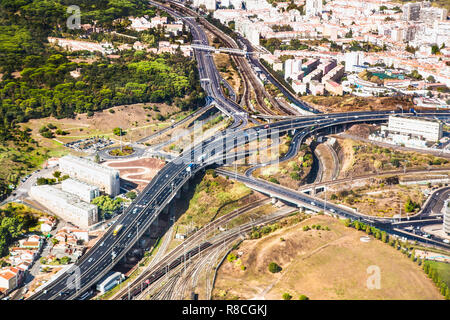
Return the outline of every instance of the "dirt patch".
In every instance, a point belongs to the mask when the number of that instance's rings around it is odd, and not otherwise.
[[[103,164],[107,166],[119,170],[121,178],[137,184],[138,185],[137,189],[141,190],[147,185],[146,181],[150,181],[164,166],[165,162],[159,159],[151,158],[142,158],[142,159],[123,161],[108,161]]]
[[[339,150],[338,156],[341,163],[341,168],[339,178],[343,178],[354,177],[362,175],[381,173],[384,171],[400,170],[404,168],[409,169],[426,169],[430,167],[447,167],[449,160],[444,158],[436,157],[430,154],[422,154],[417,152],[399,151],[396,148],[384,147],[371,143],[358,141],[338,136],[334,136],[337,142],[336,149]],[[367,128],[354,129],[360,134],[367,133]]]
[[[360,97],[347,95],[345,96],[306,96],[301,99],[311,104],[315,108],[323,112],[349,112],[371,110],[369,111],[388,110],[394,110],[398,109],[397,105],[402,105],[404,109],[409,108],[414,106],[410,98],[384,97]]]
[[[352,126],[345,132],[348,134],[349,134],[365,138],[368,138],[370,134],[376,131],[377,131],[377,126],[373,125],[365,124],[356,124]]]
[[[119,137],[113,135],[112,130],[117,127],[123,128],[127,133],[122,138],[123,141],[135,141],[158,130],[172,122],[169,118],[175,119],[182,114],[176,106],[171,106],[156,103],[146,104],[138,104],[119,106],[96,112],[93,116],[89,117],[85,114],[80,114],[72,118],[57,119],[53,117],[48,117],[40,119],[33,119],[22,126],[29,127],[32,131],[33,137],[41,143],[46,144],[54,140],[43,138],[39,133],[39,129],[44,125],[51,123],[60,129],[69,133],[66,135],[55,137],[60,143],[64,143],[94,136],[108,136],[119,141]],[[160,114],[167,120],[161,121],[156,120],[157,114]]]

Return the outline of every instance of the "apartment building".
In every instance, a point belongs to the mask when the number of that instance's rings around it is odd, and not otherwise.
[[[117,196],[120,192],[120,184],[119,171],[114,169],[103,166],[87,159],[69,155],[62,157],[59,161],[59,165],[61,171],[76,179],[100,188],[100,190],[112,196]]]
[[[66,192],[71,193],[77,196],[82,200],[89,203],[95,198],[100,195],[99,188],[95,186],[90,185],[81,181],[73,179],[65,179],[61,184],[62,190]]]
[[[89,226],[98,222],[98,210],[97,206],[83,201],[77,196],[50,185],[44,185],[40,186],[32,186],[29,193],[32,199],[37,201],[63,219],[68,221],[82,228],[88,228]]]
[[[420,18],[420,13],[421,7],[420,3],[408,3],[404,5],[403,5],[402,9],[403,15],[402,14],[402,19],[406,21],[418,21]]]

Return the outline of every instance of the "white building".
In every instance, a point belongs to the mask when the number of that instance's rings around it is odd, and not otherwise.
[[[353,51],[351,52],[346,52],[344,56],[345,62],[345,72],[356,72],[356,66],[358,66],[363,65],[364,61],[364,56],[363,52]]]
[[[89,203],[95,198],[99,196],[99,188],[77,180],[73,179],[67,179],[62,182],[61,187],[62,185],[62,190],[72,194],[76,195],[82,200]]]
[[[120,184],[119,171],[106,167],[84,158],[77,157],[70,155],[62,157],[59,161],[59,166],[61,171],[76,179],[99,187],[100,190],[114,197],[120,193]]]
[[[322,0],[306,0],[305,10],[306,16],[314,16],[318,15],[322,13],[323,5]]]
[[[199,7],[202,5],[204,5],[207,11],[212,11],[216,9],[216,0],[194,0],[193,2],[193,6],[195,7]]]
[[[82,201],[79,197],[49,185],[42,185],[40,186],[32,186],[29,193],[32,198],[37,201],[57,215],[66,220],[82,228],[86,228],[95,223],[98,222],[98,206]]]
[[[284,77],[286,81],[289,77],[290,78],[294,80],[296,74],[297,75],[301,70],[302,65],[302,61],[301,57],[296,59],[287,59],[284,64]]]
[[[100,281],[97,285],[97,290],[102,294],[110,290],[118,284],[124,279],[124,275],[122,273],[118,272],[113,272],[115,273],[109,273],[102,279]]]
[[[293,80],[292,83],[292,87],[295,92],[295,93],[299,94],[305,94],[307,91],[307,84],[306,84],[299,80]]]
[[[448,235],[450,235],[450,210],[449,206],[450,204],[448,200],[444,202],[444,213],[443,228],[444,232]]]
[[[411,117],[401,116],[389,116],[388,129],[390,132],[409,135],[418,136],[423,138],[428,141],[437,141],[442,138],[443,132],[443,123],[435,120],[427,119],[420,119],[415,117]]]

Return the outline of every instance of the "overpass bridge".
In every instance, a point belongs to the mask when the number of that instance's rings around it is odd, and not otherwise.
[[[200,44],[191,44],[191,48],[194,49],[206,51],[215,52],[220,52],[232,54],[246,55],[251,54],[259,54],[256,52],[248,52],[241,49],[231,48],[223,48],[225,47],[216,48],[212,46]]]

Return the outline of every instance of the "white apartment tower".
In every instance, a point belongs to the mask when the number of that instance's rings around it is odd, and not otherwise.
[[[301,71],[302,63],[302,59],[297,59],[287,59],[284,64],[284,77],[286,81],[290,77],[293,81],[295,76],[296,75]]]
[[[101,165],[87,159],[69,155],[62,157],[59,161],[59,165],[61,171],[76,179],[98,187],[104,192],[111,196],[117,196],[120,192],[120,184],[119,171]]]

